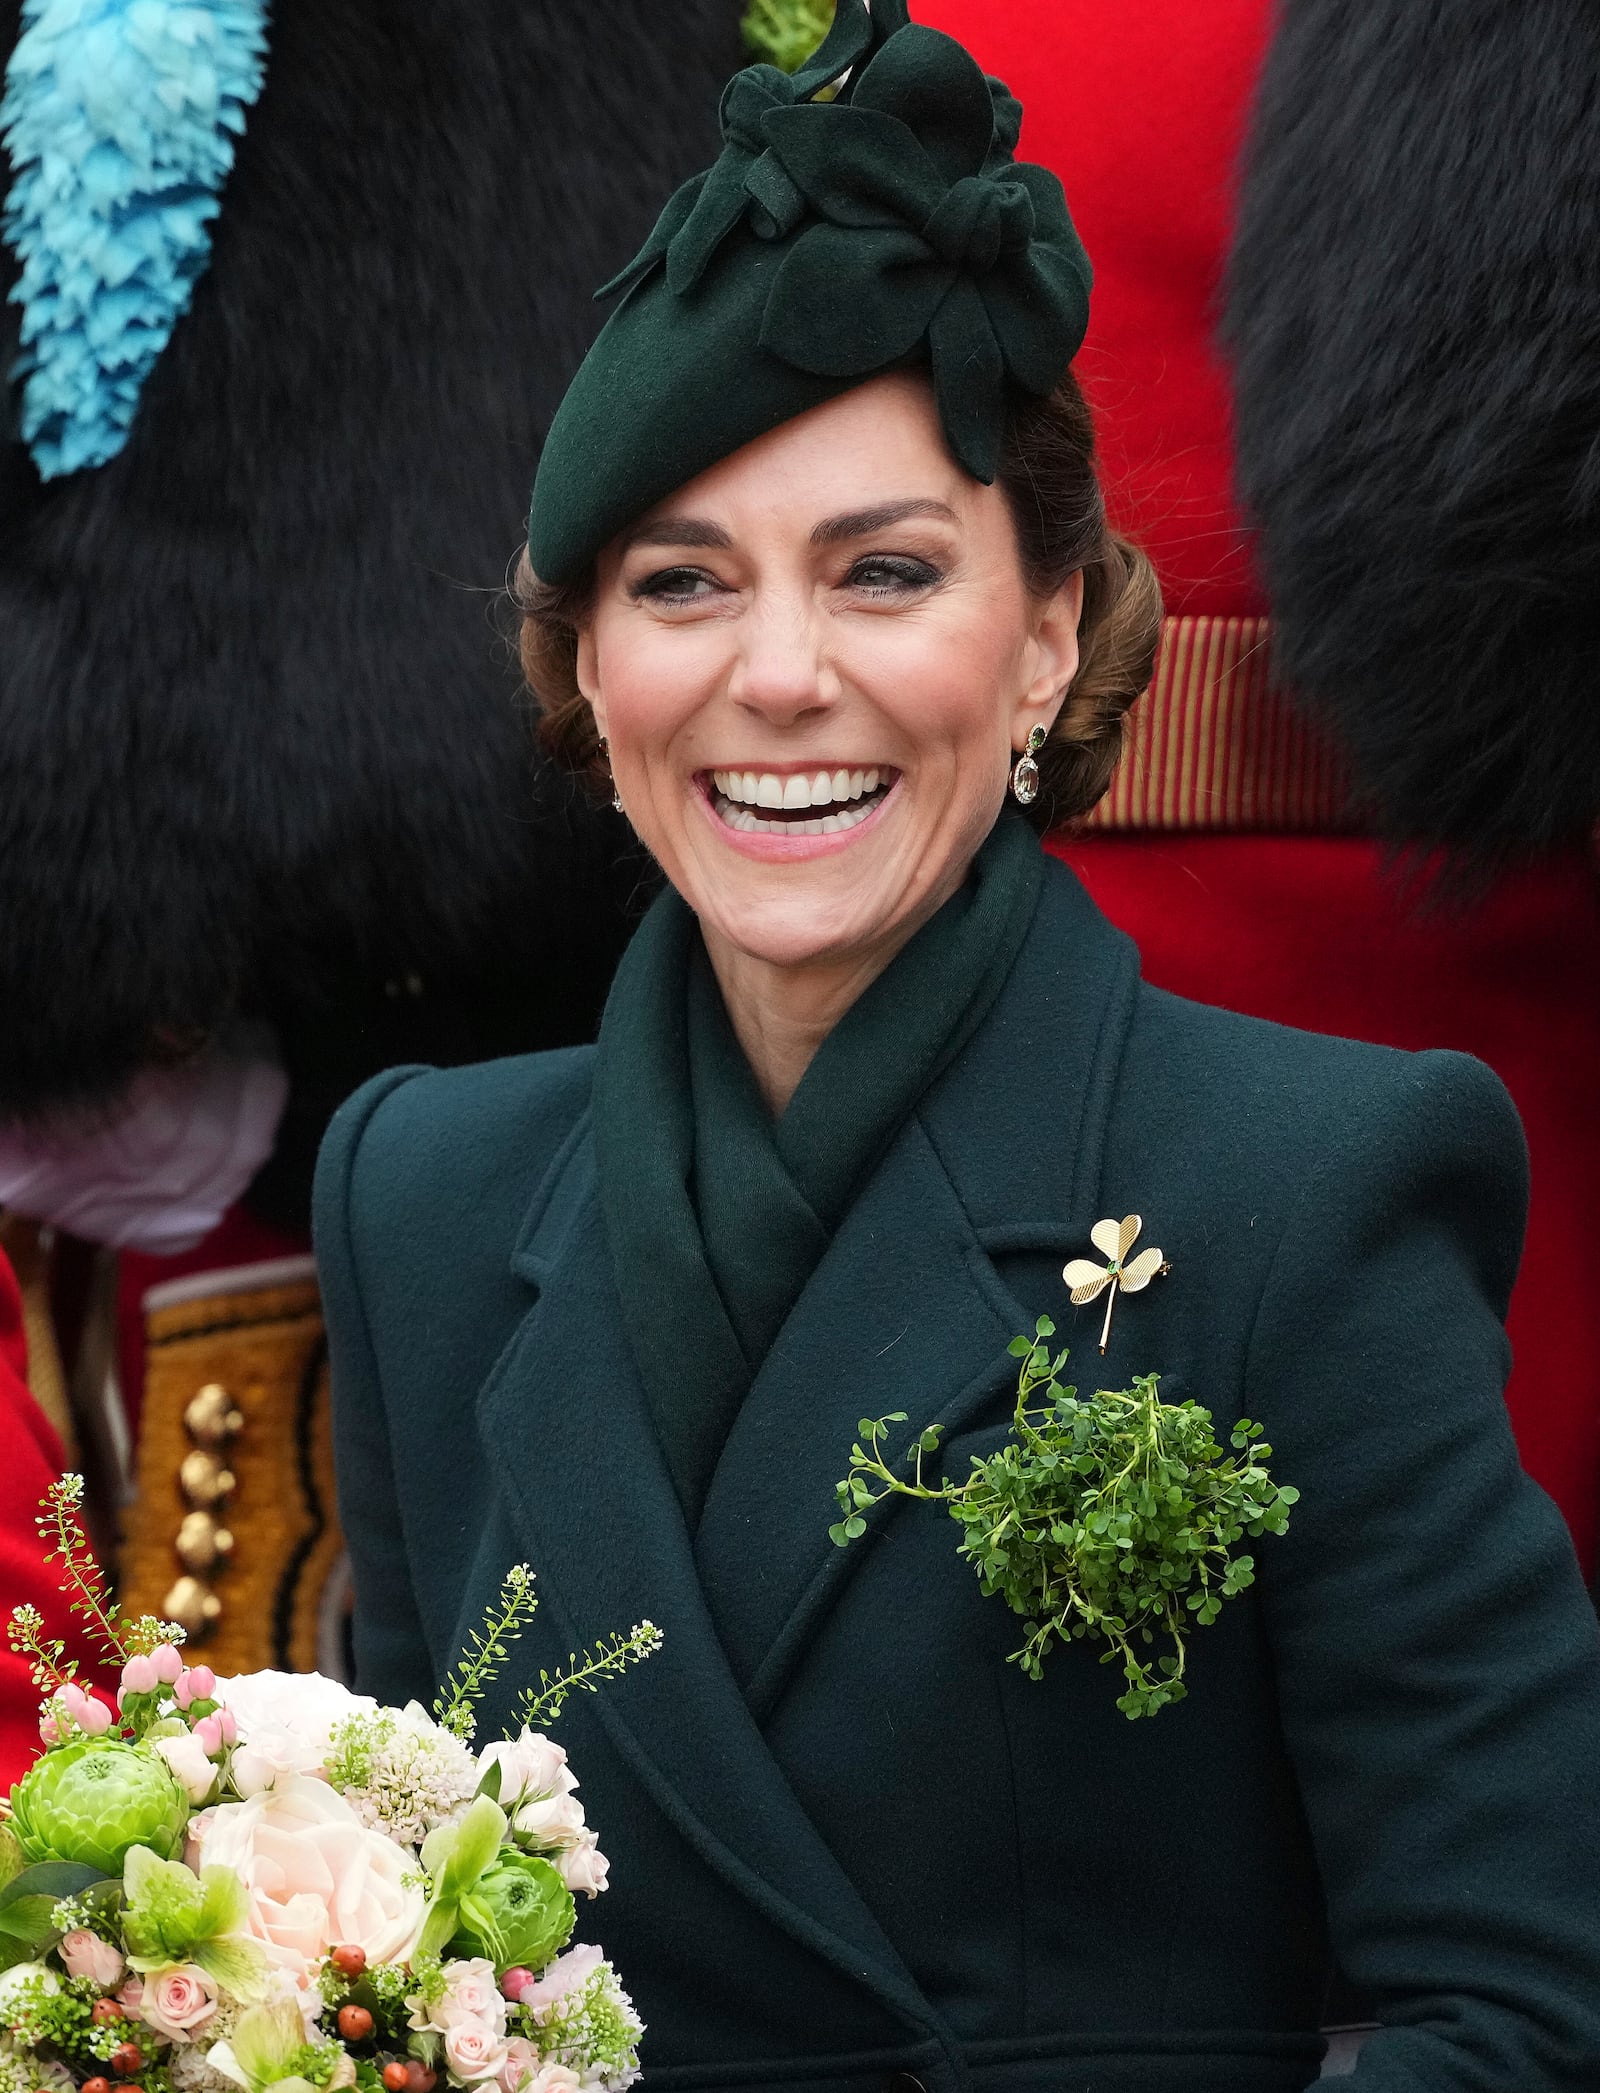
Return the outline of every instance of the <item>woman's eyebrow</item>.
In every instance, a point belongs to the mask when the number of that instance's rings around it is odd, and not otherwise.
[[[943,502],[926,498],[908,498],[829,518],[815,526],[810,535],[813,545],[824,545],[870,534],[912,517],[925,517],[955,523],[959,521],[953,509]]]
[[[720,525],[706,519],[678,516],[667,516],[641,523],[626,533],[621,548],[624,552],[636,545],[667,547],[730,548],[732,540]]]

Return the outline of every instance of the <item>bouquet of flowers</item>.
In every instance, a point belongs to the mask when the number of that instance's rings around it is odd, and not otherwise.
[[[523,1695],[518,1735],[473,1749],[474,1708],[537,1604],[529,1571],[519,1565],[432,1709],[385,1707],[322,1676],[266,1672],[226,1679],[183,1658],[182,1631],[154,1619],[126,1620],[109,1597],[80,1522],[81,1480],[69,1476],[49,1494],[42,1524],[75,1609],[121,1670],[115,1709],[87,1690],[33,1608],[12,1614],[11,1643],[30,1657],[42,1693],[42,1753],[0,1810],[0,2093],[432,2093],[438,2083],[483,2093],[554,2093],[633,2084],[642,2025],[599,1947],[572,1944],[576,1893],[592,1899],[606,1887],[608,1864],[585,1820],[565,1752],[541,1732],[573,1689],[590,1690],[660,1644],[649,1622],[579,1658]]]

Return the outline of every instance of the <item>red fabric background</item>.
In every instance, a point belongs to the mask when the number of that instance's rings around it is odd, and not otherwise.
[[[1366,841],[1297,836],[1092,836],[1056,843],[1107,913],[1139,943],[1147,979],[1183,994],[1299,1026],[1413,1048],[1445,1045],[1479,1054],[1507,1083],[1523,1117],[1532,1156],[1533,1198],[1526,1253],[1509,1320],[1517,1361],[1507,1397],[1526,1465],[1563,1508],[1591,1574],[1600,1506],[1600,1081],[1600,896],[1593,866],[1575,855],[1517,880],[1466,916],[1417,915]],[[1091,0],[917,0],[916,18],[957,36],[1024,101],[1023,154],[1056,170],[1097,270],[1090,331],[1076,368],[1097,413],[1111,513],[1155,558],[1171,612],[1225,615],[1262,611],[1246,534],[1232,500],[1229,389],[1215,340],[1234,179],[1255,78],[1270,34],[1269,0],[1141,0],[1137,9]]]
[[[65,1605],[43,1565],[34,1520],[42,1494],[61,1473],[63,1460],[59,1439],[32,1397],[26,1383],[27,1359],[18,1286],[9,1262],[0,1253],[0,1617],[0,1643],[13,1606],[27,1602],[37,1604],[58,1635],[65,1631]],[[27,1665],[7,1647],[0,1647],[0,1793],[9,1789],[40,1749],[37,1722],[38,1695],[29,1678]]]

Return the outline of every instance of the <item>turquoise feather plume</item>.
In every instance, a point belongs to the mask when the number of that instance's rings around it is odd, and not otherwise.
[[[22,382],[21,431],[45,479],[103,465],[125,446],[143,387],[209,260],[213,221],[248,110],[260,92],[265,62],[267,0],[24,0],[23,27],[7,69],[0,128],[15,171],[2,227],[22,266],[10,297],[22,308],[21,351],[13,376]]]

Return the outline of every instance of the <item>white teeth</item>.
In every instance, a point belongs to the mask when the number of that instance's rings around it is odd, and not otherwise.
[[[836,802],[843,802],[856,795],[851,792],[851,772],[841,769],[832,773],[831,786],[831,799]]]
[[[829,804],[833,797],[831,775],[827,772],[819,770],[810,781],[811,802],[812,806],[821,806]]]
[[[709,773],[717,795],[730,803],[789,812],[844,805],[872,794],[890,781],[892,774],[873,769],[840,770],[831,772],[820,770],[813,774],[789,774],[717,769]],[[793,828],[803,828],[804,824],[788,824]]]
[[[785,794],[783,783],[775,774],[763,773],[756,780],[756,789],[751,796],[758,805],[779,809],[784,806]],[[751,774],[746,773],[746,784],[751,783]]]
[[[810,783],[804,776],[793,775],[784,783],[781,800],[782,809],[792,811],[808,808],[812,803]]]

